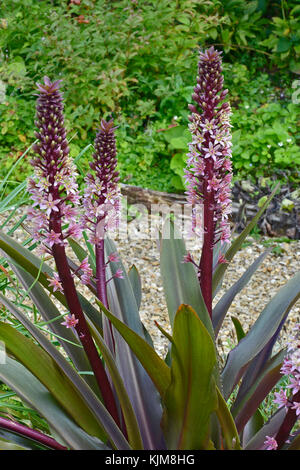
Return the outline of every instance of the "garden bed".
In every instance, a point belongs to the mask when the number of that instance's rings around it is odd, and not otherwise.
[[[263,252],[272,246],[272,251],[257,270],[248,284],[236,297],[231,306],[219,335],[218,340],[219,353],[224,357],[237,342],[234,328],[231,318],[233,316],[239,319],[246,333],[264,307],[280,288],[299,270],[300,260],[300,240],[279,239],[263,236],[261,237],[249,237],[242,248],[236,255],[228,268],[223,281],[223,287],[217,295],[214,304],[218,301],[222,295],[234,282],[238,280],[249,265]],[[141,318],[153,339],[156,350],[162,357],[166,354],[168,342],[155,325],[157,321],[165,330],[170,331],[167,309],[160,273],[159,252],[158,242],[153,233],[149,234],[149,228],[155,227],[158,221],[162,224],[162,220],[150,215],[146,219],[142,220],[133,219],[128,225],[128,237],[121,236],[115,240],[124,265],[128,269],[134,264],[140,273],[142,284]],[[279,342],[281,346],[285,344],[293,328],[300,317],[300,301],[298,301],[291,311],[283,329]],[[186,246],[197,260],[200,256],[199,242],[194,239],[186,240]],[[29,235],[20,227],[14,232],[13,237],[19,241],[24,241]],[[14,226],[20,216],[24,214],[25,208],[19,208],[14,219],[9,222],[6,227],[7,231]],[[6,213],[0,215],[0,222],[4,221],[7,215]],[[139,236],[131,236],[137,228]],[[90,295],[89,289],[85,288],[85,294]],[[141,196],[135,200],[142,201]],[[145,197],[142,202],[146,204]],[[135,223],[136,229],[132,230]],[[143,190],[141,194],[147,194]],[[158,198],[154,202],[159,203]]]

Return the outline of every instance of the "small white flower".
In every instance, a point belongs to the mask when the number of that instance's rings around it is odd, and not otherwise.
[[[278,146],[282,147],[283,146],[283,142],[279,142],[278,145]]]

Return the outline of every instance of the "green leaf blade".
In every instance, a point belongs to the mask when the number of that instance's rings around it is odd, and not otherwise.
[[[169,449],[205,449],[210,448],[209,431],[210,416],[217,408],[218,403],[214,375],[214,370],[216,362],[216,357],[214,344],[207,330],[193,309],[187,305],[181,305],[177,312],[174,321],[172,352],[171,381],[163,401],[164,405],[164,412],[162,424],[166,441]]]

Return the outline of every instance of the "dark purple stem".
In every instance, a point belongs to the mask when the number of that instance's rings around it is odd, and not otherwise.
[[[8,430],[28,438],[36,441],[48,447],[53,450],[67,450],[67,448],[63,446],[56,441],[52,438],[38,431],[32,429],[19,423],[0,417],[0,428]]]
[[[104,240],[100,240],[95,246],[96,264],[96,281],[97,295],[98,299],[102,302],[107,309],[109,308],[108,304],[107,293],[106,270],[105,257],[104,244]],[[109,332],[106,333],[110,336],[106,340],[109,345],[110,343],[113,353],[115,350],[115,344],[111,322],[108,321],[109,328]],[[105,335],[105,329],[104,332]]]
[[[203,192],[204,196],[204,227],[203,244],[199,269],[200,267],[200,285],[204,301],[206,305],[210,317],[212,317],[212,285],[213,263],[213,259],[214,231],[215,227],[214,220],[214,198],[212,192],[207,191],[207,183],[204,183],[204,188]],[[211,179],[213,172],[211,161],[207,161],[207,173]]]
[[[103,303],[106,308],[108,308],[107,292],[106,283],[106,266],[105,261],[104,244],[104,240],[100,240],[96,245],[95,249],[96,259],[96,277],[97,295],[100,301]]]
[[[68,262],[64,246],[60,244],[54,244],[52,248],[52,252],[69,309],[71,314],[79,321],[75,327],[83,347],[86,353],[94,373],[106,407],[117,424],[120,424],[116,403],[105,369],[92,338],[83,312],[78,298],[74,282]],[[57,233],[61,233],[61,224],[59,216],[61,214],[52,212],[50,224],[50,230],[52,229]]]

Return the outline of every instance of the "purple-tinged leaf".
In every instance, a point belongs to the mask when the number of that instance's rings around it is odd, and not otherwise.
[[[266,209],[275,195],[279,187],[279,183],[272,192],[267,200],[260,209],[255,216],[245,228],[238,237],[236,237],[227,251],[226,250],[225,256],[226,260],[230,263],[230,262],[241,247],[250,232],[256,225],[259,219]],[[216,269],[213,276],[213,293],[215,294],[220,285],[223,277],[228,267],[228,263],[221,263]]]
[[[244,448],[244,450],[264,450],[264,443],[266,439],[266,436],[275,436],[283,421],[285,417],[286,413],[284,407],[277,411],[259,431],[250,440]]]
[[[169,314],[170,324],[173,325],[175,314],[181,304],[186,304],[191,306],[196,312],[200,319],[204,324],[211,335],[214,339],[213,327],[204,302],[196,272],[191,262],[187,263],[183,262],[186,251],[184,242],[173,223],[167,221],[163,229],[162,239],[160,243],[161,249],[161,264],[160,262],[162,280]]]
[[[287,315],[290,310],[300,296],[300,272],[299,272],[283,286],[267,305],[248,333],[228,355],[227,361],[224,369],[222,373],[223,391],[226,399],[241,376],[241,370],[246,367],[249,363],[268,343],[274,335],[282,321]]]
[[[242,382],[239,388],[238,394],[235,400],[232,410],[237,409],[240,403],[244,398],[249,390],[255,382],[261,375],[265,367],[271,356],[274,345],[277,339],[283,325],[287,317],[284,317],[280,324],[275,333],[264,348],[260,351],[258,355],[254,357],[248,366],[244,375],[243,376]],[[283,358],[287,352],[283,351],[282,350]]]
[[[151,379],[128,345],[116,330],[114,330],[115,350],[115,357],[118,369],[122,378],[129,397],[134,409],[137,418],[145,449],[161,449],[165,448],[163,436],[160,424],[162,412],[160,397]],[[107,289],[110,311],[122,322],[134,331],[145,341],[145,338],[143,326],[139,316],[136,300],[129,280],[125,269],[120,260],[119,262],[109,263],[107,271],[107,276],[114,275],[118,269],[122,270],[124,279],[114,278],[108,282]],[[110,239],[105,240],[107,255],[117,252],[115,245]],[[147,346],[154,351],[147,343]]]
[[[134,331],[116,317],[108,310],[105,307],[101,302],[97,300],[102,310],[107,317],[129,346],[135,355],[139,360],[151,378],[151,379],[161,396],[163,397],[170,383],[170,369],[147,342]]]
[[[212,321],[216,337],[218,334],[221,327],[226,314],[230,307],[232,302],[237,294],[247,285],[252,276],[268,254],[269,254],[270,250],[268,250],[257,258],[245,272],[231,288],[229,288],[216,305],[213,310]]]
[[[289,407],[288,409],[285,417],[275,437],[276,440],[278,445],[278,450],[280,450],[288,439],[293,428],[298,418],[297,410],[293,407]],[[300,401],[300,390],[299,390],[289,399],[294,403],[299,403]]]
[[[30,428],[20,423],[0,417],[0,437],[1,435],[1,430],[9,431],[10,438],[12,434],[15,438],[11,439],[20,443],[20,440],[23,445],[30,445],[29,449],[42,450],[67,450],[67,448],[59,443],[49,436],[38,431]]]
[[[143,446],[137,422],[132,405],[130,401],[122,379],[116,366],[115,361],[109,349],[106,345],[101,335],[96,330],[93,335],[95,341],[98,346],[110,375],[117,397],[118,397],[123,416],[129,443],[133,450],[139,450],[143,449]]]
[[[138,310],[140,310],[141,301],[142,297],[142,289],[141,278],[139,273],[135,265],[132,265],[129,270],[128,273],[128,278],[131,284],[132,289],[136,300]],[[153,341],[150,334],[149,333],[144,325],[145,324],[142,324],[144,337],[150,345],[154,348]]]
[[[281,351],[269,360],[264,369],[256,380],[239,401],[232,406],[231,412],[235,418],[236,425],[239,433],[241,432],[249,420],[254,414],[260,405],[280,379],[281,379],[282,375],[280,371],[286,351]]]
[[[263,427],[264,423],[264,419],[262,415],[258,409],[249,420],[245,426],[243,430],[242,436],[242,441],[243,447],[245,447],[249,441],[253,438],[256,433]]]

